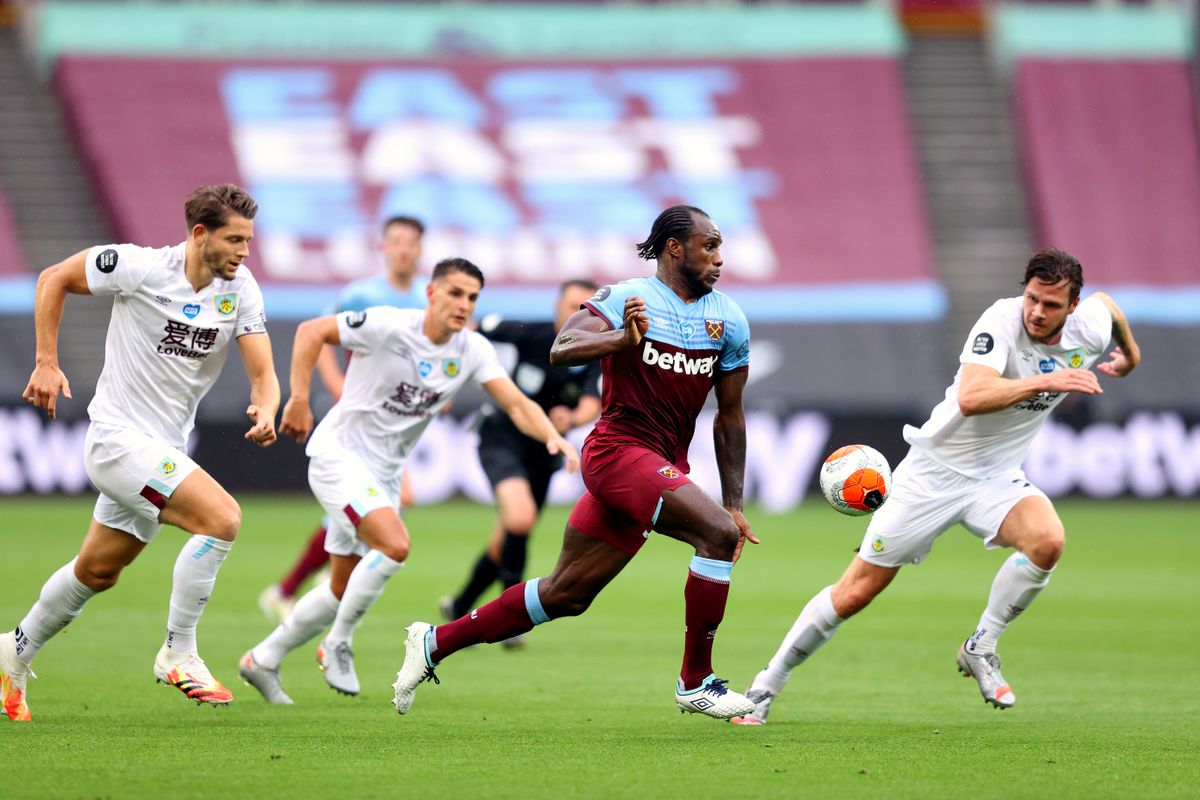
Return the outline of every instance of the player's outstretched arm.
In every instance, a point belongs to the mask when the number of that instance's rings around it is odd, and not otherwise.
[[[524,395],[511,379],[506,376],[486,382],[482,386],[501,409],[507,414],[522,433],[546,444],[548,453],[564,455],[565,469],[572,473],[578,470],[579,457],[575,448],[560,435],[547,415],[538,404]]]
[[[743,398],[748,373],[745,369],[731,372],[718,372],[715,382],[715,390],[718,406],[713,428],[715,452],[722,490],[722,504],[730,512],[742,534],[734,555],[735,563],[740,556],[743,545],[747,542],[758,544],[759,540],[753,533],[743,513],[743,502],[746,449],[746,429]]]
[[[639,297],[629,297],[624,303],[624,328],[617,330],[609,329],[608,322],[587,309],[581,309],[568,318],[559,332],[549,354],[550,362],[555,367],[574,366],[591,362],[629,347],[637,346],[649,328],[649,321],[644,301]]]
[[[1140,364],[1140,349],[1133,337],[1128,321],[1116,302],[1107,293],[1097,292],[1093,296],[1102,301],[1108,308],[1112,317],[1112,339],[1116,346],[1109,356],[1109,360],[1097,365],[1097,369],[1104,374],[1113,377],[1124,377]]]
[[[294,338],[290,374],[290,394],[280,422],[280,432],[304,443],[315,425],[309,401],[313,370],[322,347],[327,344],[340,345],[340,339],[336,316],[330,315],[306,321],[298,327]]]
[[[57,348],[58,336],[67,294],[91,295],[86,276],[86,259],[88,251],[83,250],[65,260],[43,270],[37,280],[35,298],[35,325],[36,347],[35,366],[23,394],[24,399],[36,407],[44,407],[50,420],[56,418],[57,402],[60,391],[68,400],[72,397],[69,382],[59,366]]]
[[[276,441],[275,418],[280,404],[280,388],[275,369],[269,336],[265,333],[245,334],[237,339],[239,349],[250,385],[250,403],[246,412],[253,425],[243,437],[263,447],[268,447]]]
[[[1043,392],[1074,392],[1084,394],[1100,394],[1102,390],[1094,373],[1084,369],[1065,369],[1018,379],[1003,378],[995,369],[977,364],[964,364],[958,390],[958,401],[961,413],[965,416],[992,413],[1029,399]]]

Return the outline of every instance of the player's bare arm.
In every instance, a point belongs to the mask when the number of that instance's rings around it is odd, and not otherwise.
[[[1044,392],[1063,393],[1100,394],[1102,390],[1094,373],[1084,369],[1064,369],[1025,378],[1013,379],[1003,377],[995,369],[977,364],[964,364],[958,392],[959,409],[964,416],[991,413],[1024,401]]]
[[[294,438],[301,443],[306,441],[314,426],[313,414],[310,405],[310,390],[313,370],[320,352],[326,344],[341,345],[336,316],[331,315],[306,321],[298,327],[294,339],[290,375],[290,395],[283,412],[280,425],[280,432]]]
[[[637,346],[649,328],[649,321],[644,301],[639,297],[631,297],[626,300],[624,308],[624,327],[620,330],[612,330],[604,319],[587,309],[581,309],[568,318],[559,333],[550,352],[550,363],[555,367],[574,366],[591,362],[629,347]]]
[[[43,270],[40,274],[36,285],[35,302],[35,321],[36,347],[35,366],[22,397],[36,407],[44,407],[50,420],[55,418],[59,392],[69,399],[72,397],[69,382],[59,366],[57,348],[58,336],[67,294],[91,295],[86,278],[86,249],[67,259]]]
[[[253,425],[243,437],[263,447],[268,447],[276,441],[275,418],[280,404],[280,388],[275,369],[269,336],[265,333],[245,334],[237,339],[239,349],[250,385],[250,403],[246,412]]]
[[[335,348],[327,346],[321,348],[316,364],[316,368],[319,378],[335,404],[340,398],[344,388],[345,376],[339,365]]]
[[[1097,370],[1111,377],[1124,377],[1140,364],[1140,349],[1133,337],[1127,318],[1111,296],[1102,292],[1096,292],[1093,296],[1102,301],[1108,308],[1112,317],[1112,339],[1116,346],[1109,356],[1109,360],[1097,365]]]
[[[575,473],[579,466],[579,456],[575,448],[560,435],[547,415],[537,403],[525,396],[510,378],[504,377],[485,382],[482,386],[496,403],[510,418],[514,424],[522,433],[546,444],[548,453],[564,455],[566,472]]]
[[[719,372],[715,381],[715,394],[718,406],[713,429],[715,452],[722,490],[722,504],[730,513],[742,534],[734,555],[734,562],[738,559],[745,542],[759,543],[743,513],[743,501],[746,446],[746,429],[743,398],[748,373],[747,369],[731,372]]]

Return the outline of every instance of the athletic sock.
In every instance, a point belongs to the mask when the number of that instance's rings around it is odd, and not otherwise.
[[[354,629],[361,618],[382,593],[389,578],[403,566],[403,562],[394,561],[379,551],[372,549],[356,565],[349,578],[327,640],[344,641],[348,644],[352,642]]]
[[[987,604],[976,629],[964,645],[967,652],[977,655],[981,655],[995,652],[998,641],[1010,622],[1029,606],[1042,590],[1047,586],[1053,571],[1039,568],[1020,551],[1011,555],[1001,566],[993,582]]]
[[[499,567],[490,557],[486,549],[480,556],[467,583],[453,601],[452,615],[456,619],[466,613],[480,596],[499,576]]]
[[[26,665],[30,664],[37,653],[47,641],[72,621],[81,611],[84,605],[96,592],[78,580],[74,573],[75,558],[52,574],[42,587],[38,600],[15,629],[16,653]]]
[[[843,620],[837,615],[832,602],[832,585],[817,593],[804,607],[767,666],[754,680],[752,688],[767,691],[774,695],[779,694],[787,683],[793,670],[805,661],[832,637]]]
[[[712,650],[715,634],[724,614],[729,591],[732,562],[694,556],[690,563],[685,589],[685,637],[683,661],[680,676],[683,688],[687,690],[698,688],[706,677],[712,674]]]
[[[536,625],[547,622],[550,618],[542,606],[539,594],[540,578],[535,578],[506,589],[499,597],[475,610],[471,614],[435,628],[429,647],[431,657],[436,663],[459,650],[475,644],[499,642],[527,632]]]
[[[287,653],[308,641],[327,627],[334,620],[340,602],[331,590],[329,583],[325,581],[314,587],[298,600],[290,615],[261,642],[252,649],[253,659],[259,664],[270,669],[277,668]]]
[[[175,653],[196,653],[196,627],[213,588],[219,568],[232,548],[233,543],[208,536],[192,535],[184,545],[175,563],[167,626],[166,647]]]
[[[304,551],[289,573],[278,585],[282,595],[289,598],[294,596],[303,582],[310,576],[326,564],[329,560],[329,556],[325,549],[326,528],[321,524],[312,534]]]
[[[519,535],[509,531],[505,531],[501,549],[501,560],[499,568],[499,576],[506,590],[522,581],[527,561],[528,539],[528,534]]]

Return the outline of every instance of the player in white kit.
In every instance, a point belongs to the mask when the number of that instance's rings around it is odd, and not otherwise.
[[[757,703],[754,713],[731,720],[737,724],[761,724],[794,670],[831,638],[843,621],[862,610],[887,587],[903,564],[921,562],[941,533],[959,522],[990,548],[1015,548],[996,576],[979,623],[957,651],[956,662],[962,675],[976,678],[984,701],[1002,709],[1014,706],[1017,697],[1002,675],[996,645],[1001,634],[1047,585],[1065,544],[1064,528],[1047,496],[1028,482],[1021,468],[1035,434],[1067,393],[1098,394],[1103,390],[1091,368],[1114,341],[1116,347],[1096,370],[1109,377],[1124,377],[1138,365],[1141,354],[1123,314],[1112,298],[1098,292],[1079,302],[1083,276],[1079,262],[1067,253],[1049,248],[1034,255],[1026,265],[1023,296],[998,300],[978,319],[967,340],[954,381],[923,427],[904,427],[911,450],[895,471],[889,499],[873,516],[857,555],[837,583],[820,591],[807,603],[767,667],[756,676],[746,695]]]
[[[241,658],[238,672],[271,703],[291,704],[278,675],[285,655],[333,624],[316,651],[327,684],[343,694],[354,695],[360,691],[351,648],[354,628],[408,556],[411,538],[399,514],[399,487],[405,459],[426,427],[469,380],[483,388],[524,434],[546,443],[548,452],[564,454],[569,471],[578,468],[578,453],[562,437],[537,403],[522,394],[497,359],[493,345],[479,333],[466,330],[484,283],[482,271],[468,260],[455,258],[440,261],[433,270],[426,309],[400,309],[382,306],[309,320],[297,330],[291,367],[291,394],[282,417],[280,431],[308,443],[310,487],[332,521],[325,540],[332,563],[332,577],[303,596],[283,623]],[[323,345],[340,345],[352,351],[341,399],[314,430],[308,391],[318,354]]]
[[[115,296],[106,340],[104,366],[88,411],[91,420],[85,443],[85,464],[90,479],[100,492],[91,523],[77,557],[49,577],[36,603],[13,631],[0,635],[0,695],[6,715],[13,720],[30,720],[25,694],[30,662],[46,641],[74,619],[93,595],[110,588],[165,523],[191,533],[175,564],[166,638],[152,668],[156,679],[179,689],[190,699],[215,705],[230,703],[233,695],[211,674],[197,653],[196,627],[220,567],[238,533],[242,516],[237,502],[185,453],[199,402],[216,381],[232,341],[236,339],[250,383],[251,404],[246,411],[253,424],[244,437],[264,447],[276,441],[274,422],[280,399],[259,287],[245,265],[258,204],[244,190],[230,184],[197,188],[184,204],[189,238],[173,247],[146,248],[128,244],[96,246],[41,272],[35,300],[36,366],[22,396],[54,419],[59,392],[71,398],[70,385],[58,365],[57,338],[67,293]]]

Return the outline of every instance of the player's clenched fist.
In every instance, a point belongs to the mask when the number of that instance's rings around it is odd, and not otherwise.
[[[305,400],[298,399],[293,396],[285,406],[281,420],[280,432],[293,438],[302,444],[306,441],[313,428],[314,422],[310,404]]]
[[[1047,391],[1056,392],[1073,392],[1085,394],[1098,394],[1103,392],[1095,374],[1085,369],[1066,369],[1048,373]]]
[[[648,330],[649,321],[644,300],[636,296],[630,296],[625,302],[623,315],[626,344],[630,347],[637,346]]]

